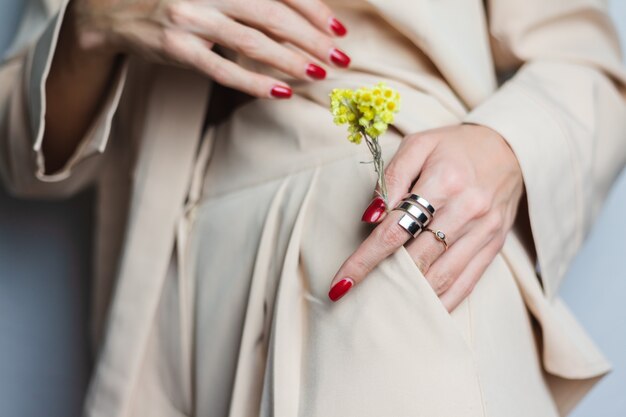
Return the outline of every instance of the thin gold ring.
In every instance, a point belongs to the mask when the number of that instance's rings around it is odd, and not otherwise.
[[[449,249],[448,248],[448,244],[446,240],[446,236],[444,232],[440,230],[435,231],[427,227],[427,228],[424,229],[430,232],[434,235],[436,239],[443,243],[445,250]]]

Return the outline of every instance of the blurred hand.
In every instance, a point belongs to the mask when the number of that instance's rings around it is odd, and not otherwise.
[[[451,311],[468,295],[501,248],[517,214],[518,205],[524,193],[522,172],[512,149],[498,133],[484,126],[472,125],[458,125],[431,130],[405,137],[385,171],[390,208],[386,208],[380,197],[375,197],[363,216],[363,221],[378,223],[371,234],[342,265],[332,281],[329,296],[334,302],[351,288],[349,277],[357,286],[377,264],[408,241],[407,250],[447,309]],[[428,227],[435,231],[440,229],[445,233],[448,249],[428,231],[423,231],[414,239],[396,222],[405,212],[397,210],[391,211],[408,192],[423,196],[435,207],[436,212]]]
[[[333,36],[345,35],[346,30],[325,4],[318,0],[158,0],[75,0],[71,5],[75,16],[75,29],[79,44],[85,49],[113,54],[122,53],[135,53],[154,61],[193,68],[219,83],[257,97],[288,98],[291,94],[290,86],[274,78],[247,70],[213,52],[211,48],[217,44],[269,65],[298,79],[320,79],[325,77],[325,70],[310,58],[307,53],[323,63],[346,67],[350,59],[333,45]],[[295,45],[296,50],[285,47],[282,41]]]

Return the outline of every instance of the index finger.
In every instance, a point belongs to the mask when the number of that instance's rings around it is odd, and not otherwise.
[[[392,210],[379,225],[378,224],[370,234],[350,257],[343,263],[333,279],[331,283],[331,288],[329,292],[329,297],[332,301],[336,301],[344,295],[351,287],[360,283],[374,267],[404,244],[408,239],[413,237],[403,227],[398,224],[398,220],[407,213],[401,210]]]
[[[230,17],[260,30],[270,36],[287,42],[307,52],[321,61],[340,67],[347,67],[351,59],[344,53],[336,48],[332,38],[324,31],[319,30],[316,26],[305,17],[284,3],[272,1],[246,2],[242,0],[237,0],[229,4],[225,13]]]

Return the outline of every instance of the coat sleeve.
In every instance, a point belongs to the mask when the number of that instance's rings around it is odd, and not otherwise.
[[[113,116],[117,108],[126,78],[127,64],[125,60],[116,67],[114,77],[104,100],[85,135],[64,167],[54,174],[46,174],[44,157],[41,149],[45,128],[46,94],[45,84],[57,42],[59,32],[68,1],[61,1],[57,10],[51,10],[49,3],[33,0],[28,3],[20,28],[0,67],[0,175],[6,189],[14,196],[40,198],[62,198],[73,194],[92,182],[97,176],[110,133]]]
[[[513,74],[495,93],[469,112],[464,122],[488,126],[501,134],[514,151],[521,167],[526,189],[526,200],[539,271],[545,293],[550,299],[554,296],[564,275],[601,209],[611,187],[626,161],[626,75],[622,67],[619,40],[603,0],[491,0],[486,4],[494,61],[500,75],[508,72]]]

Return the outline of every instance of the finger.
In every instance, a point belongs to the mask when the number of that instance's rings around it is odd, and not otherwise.
[[[317,0],[283,0],[284,3],[288,5],[293,9],[297,11],[321,31],[338,36],[343,36],[347,33],[347,29],[345,27],[333,14],[329,7],[321,1]]]
[[[309,53],[323,62],[346,68],[350,62],[349,57],[336,48],[331,37],[319,30],[301,15],[282,3],[271,1],[250,2],[239,0],[229,2],[225,13],[233,18],[255,27],[269,35],[286,41]]]
[[[426,135],[411,135],[404,137],[393,157],[386,165],[384,174],[388,197],[388,207],[385,208],[382,204],[381,191],[377,183],[374,191],[373,200],[365,211],[362,218],[363,221],[373,223],[381,222],[385,217],[389,211],[396,207],[410,189],[412,184],[419,175],[421,171],[425,161],[434,149],[435,145],[433,140],[425,140]]]
[[[425,273],[426,279],[437,294],[440,295],[449,289],[454,282],[463,272],[473,258],[497,236],[497,231],[491,230],[488,224],[489,220],[485,218],[471,223],[467,223],[472,225],[470,230],[457,239],[455,243],[448,247],[450,248],[433,261],[431,265]]]
[[[193,68],[205,74],[220,84],[242,91],[250,95],[261,98],[290,98],[292,89],[286,84],[271,77],[249,71],[209,50],[211,44],[189,32],[173,29],[165,29],[162,49],[165,54],[176,63]]]
[[[326,71],[303,55],[278,43],[259,30],[238,23],[218,11],[204,8],[200,14],[196,8],[189,6],[179,6],[178,12],[175,23],[206,38],[211,41],[236,51],[241,54],[274,67],[298,79],[323,79],[326,75]]]
[[[397,223],[399,218],[406,213],[398,210],[391,212],[383,222],[376,227],[357,249],[342,265],[331,282],[331,288],[329,294],[330,299],[335,301],[343,296],[350,289],[352,285],[358,285],[375,266],[405,243],[411,237],[408,232]]]
[[[416,264],[425,275],[437,259],[444,254],[445,248],[442,242],[437,239],[433,232],[440,230],[444,233],[448,247],[452,248],[457,240],[461,239],[468,233],[477,231],[476,235],[481,239],[480,246],[477,250],[498,231],[497,227],[501,224],[496,214],[487,215],[486,210],[490,209],[487,200],[483,201],[482,194],[477,191],[460,196],[456,196],[448,201],[440,203],[437,199],[436,204],[441,204],[442,208],[437,208],[432,220],[428,225],[432,232],[425,230],[407,245],[407,250],[413,258]],[[422,192],[421,184],[419,180],[411,192],[420,195],[427,195],[436,194],[435,190]],[[420,209],[426,213],[426,209]]]
[[[445,308],[451,312],[471,293],[474,287],[492,261],[500,250],[503,245],[497,240],[492,240],[489,244],[482,248],[478,254],[474,256],[467,266],[456,280],[452,284],[449,289],[439,296]]]
[[[427,274],[433,264],[442,256],[453,247],[456,241],[464,237],[468,231],[470,226],[475,226],[471,221],[468,225],[466,220],[455,215],[455,211],[448,209],[449,205],[442,213],[437,212],[438,217],[426,226],[433,231],[424,230],[414,239],[406,245],[407,251],[423,274]],[[445,234],[445,240],[448,246],[448,251],[442,241],[438,240],[434,233],[440,230]]]
[[[434,188],[433,182],[425,178],[418,180],[411,192],[420,195],[427,195],[430,202],[430,194],[434,195],[435,217],[428,226],[435,231],[440,230],[445,234],[449,248],[453,247],[456,241],[463,238],[466,234],[475,232],[479,239],[480,248],[497,232],[502,223],[496,211],[491,211],[491,203],[486,193],[480,190],[466,190],[464,194],[459,194],[457,189],[463,188],[458,184],[452,184],[450,179],[446,180],[440,180],[438,188]],[[428,272],[432,264],[436,262],[446,248],[436,238],[432,232],[421,233],[407,249],[424,274]],[[434,281],[434,288],[442,285],[439,281]],[[439,197],[441,192],[446,193],[448,197]],[[439,249],[434,245],[439,244]]]

